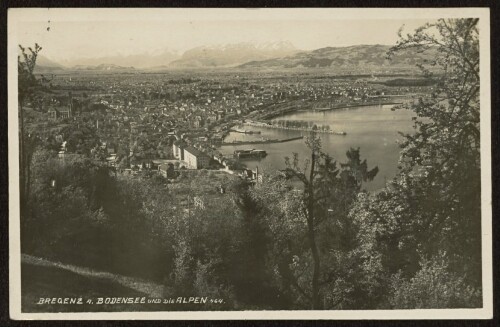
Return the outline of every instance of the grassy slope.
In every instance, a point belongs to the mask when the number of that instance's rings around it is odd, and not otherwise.
[[[120,297],[138,297],[145,296],[145,294],[102,278],[80,275],[60,268],[22,264],[22,312],[75,312],[98,311],[102,312],[113,311],[127,311],[148,310],[148,306],[122,304],[108,305],[84,305],[44,304],[40,305],[36,304],[40,298],[67,297],[81,297],[85,300],[90,298],[119,296]]]
[[[23,255],[21,272],[22,292],[22,312],[73,312],[96,311],[137,311],[156,310],[160,309],[158,305],[123,304],[105,305],[92,305],[36,304],[40,298],[48,298],[81,297],[85,300],[93,299],[95,303],[97,297],[161,297],[162,289],[161,285],[139,279],[103,272],[95,271],[87,268],[52,262],[39,258]]]

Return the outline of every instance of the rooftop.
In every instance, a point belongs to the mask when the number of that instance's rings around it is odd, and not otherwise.
[[[179,147],[185,148],[186,146],[187,148],[187,143],[185,141],[181,140],[175,140],[173,144]]]

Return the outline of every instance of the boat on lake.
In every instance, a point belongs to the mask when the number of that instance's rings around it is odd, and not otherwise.
[[[235,150],[234,153],[234,157],[238,159],[246,159],[263,158],[267,156],[267,152],[265,150],[251,149],[249,150]]]

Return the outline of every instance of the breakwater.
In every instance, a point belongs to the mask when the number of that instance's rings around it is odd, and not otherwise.
[[[299,136],[299,137],[288,138],[284,139],[273,139],[265,140],[267,139],[262,140],[250,141],[244,141],[224,142],[220,145],[222,146],[228,146],[243,145],[264,144],[277,143],[281,143],[288,142],[301,139],[303,138],[303,136]]]
[[[336,131],[320,129],[314,129],[310,127],[297,127],[283,126],[272,124],[265,123],[261,122],[245,122],[244,124],[246,125],[259,127],[263,127],[273,129],[290,130],[297,131],[310,132],[314,131],[317,133],[327,134],[342,135],[344,136],[348,134],[347,133],[343,131]]]
[[[234,129],[231,129],[228,131],[233,132],[245,134],[261,134],[261,132],[260,131],[256,131],[246,130],[242,131]]]

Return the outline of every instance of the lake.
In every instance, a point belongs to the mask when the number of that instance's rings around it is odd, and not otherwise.
[[[364,186],[369,190],[376,190],[381,188],[385,185],[385,181],[390,179],[396,175],[400,149],[397,141],[402,139],[398,132],[408,133],[412,132],[413,123],[411,118],[416,115],[412,111],[404,109],[390,110],[394,105],[375,105],[333,110],[321,112],[308,111],[304,112],[297,112],[278,117],[272,120],[293,120],[308,121],[322,125],[329,125],[331,130],[347,132],[345,136],[330,134],[319,134],[322,140],[322,149],[340,162],[346,162],[346,153],[350,147],[360,148],[361,159],[367,159],[368,167],[372,168],[378,166],[379,172],[375,179]],[[260,170],[268,170],[281,169],[285,167],[284,156],[292,156],[292,152],[297,152],[302,161],[310,156],[310,152],[302,139],[283,143],[229,146],[221,146],[220,151],[224,154],[230,155],[237,149],[262,149],[267,151],[268,156],[260,160],[243,160],[249,169],[258,166]],[[284,139],[308,134],[307,132],[273,129],[263,127],[241,126],[237,129],[244,130],[260,131],[262,134],[245,134],[232,132],[225,138],[226,142],[249,140],[270,139]]]

